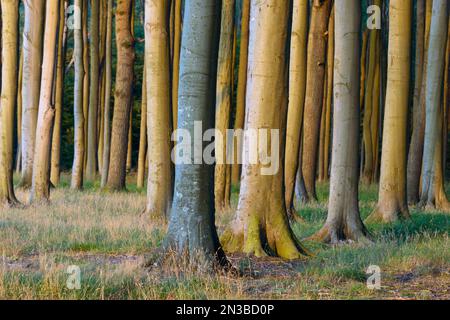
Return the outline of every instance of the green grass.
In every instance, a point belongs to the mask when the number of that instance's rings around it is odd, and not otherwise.
[[[74,192],[69,189],[69,178],[64,175],[60,187],[52,191],[52,200],[50,206],[33,206],[22,209],[9,209],[0,211],[0,298],[9,299],[258,299],[359,299],[390,298],[449,299],[447,289],[450,283],[449,215],[441,212],[424,212],[412,209],[412,220],[389,225],[373,224],[367,226],[375,241],[372,246],[346,245],[334,247],[307,241],[304,243],[315,255],[305,261],[289,262],[273,259],[257,259],[231,255],[232,262],[241,269],[252,269],[253,276],[235,278],[223,275],[200,275],[170,266],[148,270],[141,268],[142,256],[158,247],[164,237],[166,226],[160,222],[152,221],[141,214],[145,204],[145,190],[138,190],[130,177],[127,192],[109,193],[101,190],[98,182],[87,184],[84,192]],[[322,183],[318,187],[319,203],[303,207],[299,213],[306,221],[301,224],[296,224],[292,227],[298,238],[304,239],[319,229],[326,218],[328,185]],[[375,206],[377,195],[376,185],[360,189],[360,205],[362,217],[366,217]],[[366,287],[366,270],[371,265],[381,266],[382,289],[373,291]],[[66,286],[68,275],[66,271],[71,264],[81,268],[81,290],[69,290]],[[233,216],[229,214],[217,217],[219,232]],[[238,189],[234,187],[232,200],[236,205]],[[23,200],[28,196],[24,191],[18,191],[18,197]]]

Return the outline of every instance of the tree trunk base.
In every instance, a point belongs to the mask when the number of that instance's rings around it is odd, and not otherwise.
[[[392,211],[382,210],[378,205],[373,212],[369,215],[365,221],[366,224],[371,223],[393,223],[399,220],[405,220],[410,219],[410,214],[408,210],[408,208],[399,208],[395,211]]]
[[[337,225],[326,224],[319,231],[307,239],[307,240],[326,243],[333,245],[336,245],[346,243],[356,243],[364,245],[374,244],[370,237],[367,230],[363,226],[363,230],[357,227],[351,227],[350,224],[345,223],[342,228]]]

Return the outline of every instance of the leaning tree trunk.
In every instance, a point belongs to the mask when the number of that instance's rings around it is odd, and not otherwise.
[[[14,118],[16,102],[16,97],[18,74],[18,47],[19,17],[19,0],[1,0],[2,38],[2,56],[0,114],[0,205],[8,205],[6,206],[16,205],[18,202],[14,193],[13,180],[13,154]]]
[[[90,28],[89,32],[90,40],[90,77],[89,100],[88,118],[87,147],[86,178],[87,180],[91,180],[95,179],[97,159],[96,161],[97,149],[97,123],[99,79],[99,0],[90,0],[91,7],[90,16]],[[119,0],[118,8],[121,2]]]
[[[245,116],[245,110],[246,88],[247,78],[248,56],[249,29],[250,9],[250,0],[242,0],[242,9],[240,46],[239,61],[237,85],[236,104],[236,110],[234,126],[234,130],[239,130],[244,128]],[[232,162],[231,184],[236,185],[239,183],[241,166],[236,156]],[[235,145],[233,143],[234,154],[238,154],[238,150],[242,150],[242,143]]]
[[[148,162],[149,170],[148,177],[146,214],[159,218],[168,218],[172,199],[171,145],[170,137],[171,133],[170,92],[170,57],[169,46],[168,13],[170,8],[168,1],[154,2],[147,0],[145,7],[145,24],[146,48],[145,67],[147,108]]]
[[[66,38],[65,13],[67,3],[61,3],[60,8],[58,39],[58,43],[55,90],[54,94],[55,98],[55,117],[52,138],[51,161],[51,166],[50,177],[51,183],[55,186],[59,185],[60,177],[60,166],[61,144],[61,127],[64,91],[64,75]]]
[[[103,136],[103,157],[101,173],[101,188],[105,187],[107,183],[110,160],[111,136],[110,111],[111,95],[112,71],[112,36],[113,2],[112,0],[108,0],[107,13],[107,21],[105,57],[105,86],[104,90],[105,94],[104,101],[104,105]]]
[[[135,58],[134,47],[134,41],[131,30],[132,0],[122,0],[117,3],[116,14],[116,31],[117,53],[117,65],[113,116],[111,142],[110,162],[107,187],[112,190],[120,190],[125,189],[126,177],[126,166],[128,143],[128,137],[131,106],[133,79],[133,67]]]
[[[85,120],[83,110],[83,101],[84,79],[85,75],[83,59],[83,37],[81,24],[82,24],[81,14],[80,16],[75,16],[76,21],[74,23],[76,27],[74,30],[74,66],[75,70],[74,91],[74,157],[72,169],[71,188],[78,190],[82,189],[83,185],[84,158],[85,148],[84,124]],[[74,5],[79,9],[79,13],[83,11],[84,0],[76,0]]]
[[[306,194],[303,198],[309,201],[317,200],[316,190],[315,186],[316,176],[321,115],[324,91],[325,68],[327,41],[326,35],[328,23],[333,1],[329,0],[322,1],[318,0],[314,0],[312,10],[308,47],[306,91],[303,126],[304,126],[303,139],[302,166],[302,170],[305,186]]]
[[[433,3],[429,42],[426,78],[426,115],[425,134],[423,158],[421,203],[424,205],[430,205],[434,206],[434,187],[433,182],[435,171],[435,161],[438,136],[440,133],[439,127],[442,127],[440,114],[442,110],[441,99],[442,84],[444,77],[445,60],[448,20],[448,0],[434,0]]]
[[[285,161],[285,171],[284,175],[286,208],[290,218],[296,217],[293,203],[296,175],[299,165],[300,144],[302,128],[304,104],[306,85],[307,40],[308,28],[308,0],[295,0],[293,4],[293,19],[292,23],[289,74],[289,97],[286,134]]]
[[[228,146],[227,131],[229,129],[231,106],[232,98],[231,94],[232,90],[233,60],[233,46],[234,24],[234,0],[222,0],[221,26],[217,74],[216,97],[216,117],[215,126],[219,134],[219,131],[223,139],[216,139],[216,160],[214,185],[215,195],[215,206],[216,212],[224,212],[230,209],[230,204],[229,191],[226,189],[231,187],[226,183],[229,166],[227,162],[227,144]]]
[[[222,237],[224,248],[231,252],[243,252],[260,257],[270,253],[286,259],[298,259],[306,252],[297,241],[290,228],[285,203],[283,188],[283,149],[276,149],[283,146],[281,136],[277,136],[276,133],[284,132],[285,120],[282,115],[286,112],[287,105],[286,92],[286,49],[289,9],[289,1],[270,0],[263,3],[254,1],[251,7],[248,78],[247,87],[247,109],[246,130],[256,130],[264,128],[269,129],[272,160],[272,168],[268,168],[261,163],[268,159],[259,159],[258,163],[244,162],[239,202],[235,220]],[[255,143],[247,134],[244,143],[244,153],[253,151],[248,149]],[[263,154],[265,150],[261,150],[259,146],[258,155]],[[259,133],[267,135],[267,130]]]
[[[425,41],[429,31],[429,25],[426,21],[425,8],[425,4],[427,1],[427,6],[431,7],[431,1],[422,0],[418,0],[416,6],[416,37],[415,60],[415,67],[414,71],[415,77],[413,101],[413,114],[412,133],[408,157],[407,168],[407,198],[409,204],[416,204],[419,200],[420,180],[423,154],[425,123],[425,110],[422,95],[425,95],[424,89],[426,86],[426,60],[428,49],[428,41]]]
[[[214,114],[210,106],[214,98],[215,79],[214,64],[217,60],[215,50],[217,38],[213,31],[218,29],[218,13],[217,0],[186,0],[180,61],[180,82],[178,98],[178,128],[184,130],[194,137],[194,122],[201,121],[204,131],[213,128]],[[188,163],[176,163],[176,169],[174,198],[168,232],[164,244],[164,249],[169,252],[173,249],[178,255],[180,260],[184,260],[184,254],[188,254],[190,263],[199,266],[210,266],[216,262],[223,264],[226,260],[220,245],[215,227],[213,189],[213,183],[214,167],[203,162],[199,164],[194,164],[194,156],[189,156]],[[193,140],[186,147],[193,151],[195,144]]]
[[[23,61],[22,98],[22,138],[21,142],[22,154],[22,165],[21,178],[19,185],[26,188],[30,187],[32,178],[34,152],[36,137],[36,129],[38,110],[41,75],[42,51],[42,46],[45,11],[45,0],[34,0],[32,1],[24,1],[25,17],[23,36]]]
[[[389,15],[390,24],[388,62],[389,60],[384,125],[379,194],[378,204],[373,213],[369,216],[368,221],[375,221],[392,222],[402,218],[409,218],[409,214],[406,196],[406,149],[407,119],[409,100],[410,62],[411,34],[412,25],[411,21],[412,5],[412,0],[390,0]]]
[[[59,10],[60,0],[48,0],[46,4],[46,18],[44,36],[45,49],[43,55],[42,74],[37,127],[35,153],[34,157],[32,185],[30,196],[30,202],[37,201],[48,201],[50,196],[50,155],[52,130],[55,111],[52,99],[52,95],[56,58],[57,36],[59,17]]]
[[[360,0],[348,0],[335,2],[335,40],[334,95],[334,112],[332,162],[330,188],[330,196],[327,221],[324,226],[312,239],[335,244],[345,240],[366,241],[367,232],[360,217],[358,202],[359,165],[358,147],[359,143],[359,123],[360,119],[359,96],[360,92],[359,85],[360,81],[359,72],[359,35],[361,8]]]

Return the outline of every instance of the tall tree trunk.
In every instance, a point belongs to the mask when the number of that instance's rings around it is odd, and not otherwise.
[[[214,71],[217,58],[214,30],[218,30],[218,13],[217,0],[186,0],[180,60],[180,82],[178,98],[178,128],[185,130],[193,137],[194,133],[194,121],[202,121],[203,131],[213,128],[214,116],[210,104],[214,98],[215,76]],[[168,232],[163,246],[167,251],[174,250],[179,255],[180,260],[184,260],[184,254],[189,254],[189,263],[202,267],[209,267],[216,262],[223,264],[225,260],[225,256],[220,246],[215,226],[213,190],[213,181],[214,169],[213,165],[192,163],[194,157],[190,157],[189,164],[176,163],[175,190]],[[188,147],[193,150],[195,144],[192,140]],[[147,84],[150,88],[150,71]],[[147,0],[147,6],[152,1]]]
[[[182,25],[182,0],[173,0],[174,3],[173,8],[174,19],[173,36],[173,56],[172,71],[173,75],[172,86],[172,127],[177,129],[178,97],[179,82],[180,56],[181,41]]]
[[[18,43],[19,21],[19,0],[2,0],[1,5],[2,27],[1,31],[2,35],[2,67],[1,74],[2,78],[1,85],[0,114],[0,204],[9,206],[18,204],[18,202],[14,193],[13,180],[13,152],[14,118],[16,103],[17,85],[18,75],[17,71],[18,67]]]
[[[134,47],[134,40],[132,36],[131,29],[132,0],[122,0],[117,3],[116,14],[116,31],[117,53],[117,63],[115,93],[111,141],[110,163],[108,175],[108,188],[114,190],[121,190],[125,188],[126,178],[126,166],[129,124],[132,98],[133,74],[133,67],[135,58]]]
[[[425,8],[426,0],[418,0],[416,6],[416,37],[415,60],[415,67],[414,72],[415,76],[413,102],[413,116],[412,133],[408,157],[407,168],[407,198],[409,204],[416,204],[419,200],[419,194],[421,169],[423,154],[423,149],[425,122],[425,114],[424,106],[421,102],[421,95],[424,94],[423,90],[426,77],[422,77],[427,73],[424,71],[426,63],[427,44],[424,40],[428,33],[429,25],[426,29]],[[429,8],[432,1],[428,0]]]
[[[234,8],[235,0],[222,0],[221,26],[217,73],[216,96],[216,130],[222,135],[222,139],[216,139],[216,160],[214,185],[215,195],[215,206],[216,212],[223,212],[230,209],[230,199],[225,196],[230,193],[225,189],[230,186],[226,183],[229,164],[227,164],[227,129],[229,129],[232,97],[231,94],[232,90],[233,52]]]
[[[312,239],[328,242],[335,244],[345,240],[366,241],[367,232],[360,217],[358,201],[359,166],[358,159],[359,131],[360,119],[359,96],[360,92],[359,87],[360,80],[359,75],[359,35],[361,8],[360,0],[348,0],[344,1],[336,1],[335,6],[336,31],[334,79],[334,112],[332,162],[329,203],[327,220],[324,226]]]
[[[146,74],[146,64],[144,61],[144,66],[142,86],[142,96],[141,109],[140,130],[140,134],[139,149],[138,158],[137,181],[137,188],[144,188],[145,173],[146,163],[146,157],[148,148],[147,137],[147,92],[146,83],[147,79]]]
[[[304,127],[303,142],[302,165],[302,170],[306,191],[306,201],[313,201],[317,199],[315,184],[317,171],[318,150],[320,127],[321,114],[324,90],[325,68],[327,41],[327,32],[329,17],[331,10],[333,1],[329,0],[322,1],[318,0],[314,0],[312,10],[308,47],[307,78],[306,83],[305,113],[303,125]]]
[[[441,116],[442,112],[441,98],[442,84],[444,78],[445,58],[448,22],[448,2],[445,0],[434,0],[433,2],[428,54],[426,78],[426,115],[425,134],[423,158],[422,181],[421,204],[434,206],[434,188],[433,181],[435,173],[436,155],[439,157],[440,151],[436,152],[438,141],[442,132]],[[438,161],[441,165],[443,161]]]
[[[96,161],[97,149],[97,123],[99,79],[99,0],[90,0],[91,9],[90,14],[90,28],[89,32],[90,40],[90,78],[89,101],[88,117],[87,148],[86,179],[91,181],[95,179],[97,159]]]
[[[76,16],[74,17],[80,21],[73,21],[79,28],[74,28],[74,66],[75,70],[74,91],[74,157],[72,171],[71,188],[78,190],[82,189],[83,183],[84,159],[85,147],[85,133],[84,126],[85,120],[83,110],[83,96],[85,72],[83,60],[83,45],[82,16]],[[81,13],[85,4],[83,0],[76,0],[75,5]]]
[[[51,168],[50,177],[51,183],[55,186],[59,185],[60,177],[60,166],[61,144],[61,125],[63,104],[64,84],[65,53],[66,39],[65,11],[67,3],[63,1],[60,6],[58,41],[56,74],[55,93],[55,117],[52,138],[51,161]]]
[[[107,183],[110,160],[111,136],[110,112],[111,94],[112,72],[112,36],[113,4],[113,0],[108,0],[107,17],[106,45],[105,52],[105,88],[104,109],[104,113],[103,142],[103,155],[101,178],[101,188],[105,187]]]
[[[250,0],[243,0],[242,3],[241,32],[240,43],[240,47],[237,90],[236,110],[234,126],[235,130],[243,129],[245,120],[245,111],[246,89],[247,78],[248,56],[249,32],[250,8]],[[233,159],[231,183],[234,185],[238,185],[240,179],[241,167],[237,158]],[[238,154],[238,149],[242,151],[242,143],[233,145],[234,150],[234,154]]]
[[[244,163],[239,202],[235,219],[222,237],[224,248],[231,252],[243,252],[261,257],[271,253],[286,259],[298,259],[307,251],[298,243],[290,228],[285,203],[283,188],[283,151],[278,152],[272,149],[271,153],[274,157],[271,164],[275,171],[264,174],[265,166],[261,163],[268,159],[259,159],[258,164]],[[286,92],[287,87],[286,78],[287,71],[286,50],[289,9],[289,1],[270,0],[265,2],[253,1],[251,8],[248,79],[247,86],[247,110],[246,129],[257,130],[263,128],[270,129],[271,140],[270,147],[284,147],[281,137],[272,136],[273,130],[284,132],[285,120],[282,115],[286,112],[287,105]],[[247,134],[244,143],[245,154],[250,143],[254,143]],[[263,150],[259,150],[258,154],[262,154]]]
[[[46,3],[46,18],[44,36],[45,49],[43,53],[42,74],[37,127],[35,153],[34,157],[32,185],[30,196],[30,202],[37,201],[48,201],[50,196],[50,155],[52,132],[55,110],[52,100],[52,94],[56,61],[57,36],[59,17],[59,10],[60,0],[48,0]]]
[[[389,39],[387,93],[385,111],[380,183],[378,204],[373,213],[369,216],[368,221],[376,221],[393,222],[400,218],[409,218],[409,214],[406,196],[406,146],[407,120],[409,100],[410,66],[411,31],[412,27],[411,17],[412,13],[412,0],[390,0],[389,15],[390,24]]]
[[[299,164],[300,145],[302,130],[304,105],[306,85],[307,40],[308,28],[308,0],[295,0],[293,4],[293,16],[292,21],[289,74],[289,97],[286,134],[285,163],[284,181],[285,185],[285,196],[286,208],[290,218],[296,217],[293,203],[295,182]]]
[[[21,166],[21,145],[20,147],[21,142],[22,126],[21,127],[22,119],[22,111],[23,107],[22,96],[23,74],[23,48],[21,51],[20,49],[19,68],[17,94],[16,93],[17,99],[17,108],[16,112],[17,118],[16,117],[17,137],[16,163],[16,167],[15,169],[16,173],[20,174]],[[1,69],[1,63],[0,65],[0,71]],[[0,29],[1,31],[1,24]]]
[[[24,2],[25,20],[23,34],[23,60],[24,67],[23,71],[22,92],[22,101],[23,105],[22,112],[22,138],[21,142],[22,156],[22,166],[21,179],[19,185],[28,189],[31,185],[33,166],[33,161],[36,136],[36,129],[38,110],[41,75],[42,53],[42,46],[45,10],[45,0],[28,0]]]

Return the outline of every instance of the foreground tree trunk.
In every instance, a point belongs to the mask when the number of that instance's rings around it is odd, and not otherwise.
[[[322,1],[318,0],[314,0],[311,16],[310,30],[308,44],[308,55],[305,105],[303,127],[304,125],[302,162],[302,171],[305,185],[306,195],[303,197],[308,201],[313,201],[317,200],[316,190],[315,186],[317,166],[321,113],[324,93],[325,66],[327,47],[327,31],[328,23],[333,1],[329,0]]]
[[[90,78],[89,99],[87,139],[87,151],[86,174],[86,179],[90,181],[95,179],[97,159],[96,160],[97,150],[97,120],[99,89],[99,8],[100,0],[90,0],[91,7],[90,16],[90,28],[89,32],[90,42]],[[118,8],[121,2],[119,1]]]
[[[272,149],[271,153],[274,157],[271,164],[274,171],[263,173],[267,169],[260,162],[268,159],[259,159],[258,164],[244,163],[238,209],[234,221],[222,237],[224,248],[231,252],[243,252],[261,257],[270,254],[276,255],[286,259],[298,259],[306,252],[297,241],[290,228],[286,210],[283,189],[283,162],[282,151]],[[250,27],[249,60],[246,104],[248,113],[246,123],[246,129],[256,129],[266,128],[270,129],[270,147],[282,146],[280,137],[272,136],[272,130],[284,131],[285,120],[282,115],[286,112],[287,102],[285,98],[286,86],[286,52],[287,26],[289,10],[288,1],[270,0],[264,3],[252,1]],[[244,146],[244,153],[248,152],[249,143],[255,143],[246,135]],[[260,149],[257,154],[263,154],[265,150]]]
[[[1,47],[2,51],[1,88],[0,111],[0,205],[5,205],[9,206],[18,204],[14,191],[13,182],[13,139],[14,131],[13,127],[16,102],[16,98],[18,74],[18,47],[19,17],[19,0],[1,0],[2,36],[2,43]]]
[[[419,201],[419,195],[421,168],[423,153],[424,123],[425,116],[423,106],[421,102],[422,89],[424,78],[423,76],[426,63],[425,54],[428,50],[426,48],[425,37],[426,33],[425,4],[426,0],[418,0],[416,6],[416,37],[415,60],[415,77],[413,103],[413,122],[412,133],[408,157],[407,168],[407,195],[408,203],[412,205]]]
[[[112,38],[113,2],[112,0],[108,0],[107,13],[107,28],[106,33],[105,56],[105,86],[104,111],[103,139],[103,157],[101,173],[101,188],[105,187],[107,183],[110,160],[111,136],[110,112],[112,76]]]
[[[38,110],[41,75],[43,30],[45,13],[45,0],[24,1],[25,20],[23,34],[23,61],[22,98],[22,138],[21,142],[22,154],[22,165],[21,178],[19,186],[26,188],[31,186],[33,166],[33,162],[36,134],[36,129]]]
[[[442,143],[437,142],[442,139],[442,106],[441,101],[442,83],[444,79],[445,58],[448,22],[448,0],[434,0],[433,5],[430,31],[426,78],[426,121],[423,160],[421,203],[424,205],[434,206],[435,194],[433,181],[435,176],[436,165],[436,156],[440,158],[441,152],[437,147],[442,147]],[[441,159],[438,164],[443,164]]]
[[[234,126],[235,130],[243,129],[245,120],[245,111],[246,89],[247,78],[248,56],[249,32],[250,8],[250,0],[242,0],[242,7],[241,30],[239,61],[238,74],[237,87],[236,110]],[[236,156],[232,164],[231,183],[233,185],[238,185],[240,179],[241,167]],[[242,143],[240,144],[232,145],[235,151],[234,154],[238,154],[238,149],[242,151]]]
[[[177,111],[178,101],[179,75],[180,53],[181,42],[182,22],[182,0],[173,0],[174,4],[172,5],[173,7],[174,24],[173,31],[173,64],[172,66],[173,70],[172,93],[172,127],[177,129],[177,117],[178,109]]]
[[[368,221],[394,222],[400,218],[409,218],[409,214],[406,196],[406,130],[409,99],[410,64],[411,32],[412,25],[411,21],[412,5],[412,0],[391,0],[389,10],[390,32],[389,30],[388,74],[384,126],[379,194],[378,204],[373,213],[369,216]]]
[[[169,45],[168,14],[170,9],[169,1],[154,2],[147,0],[145,10],[146,60],[145,64],[146,68],[146,84],[148,137],[148,163],[149,169],[147,191],[147,203],[146,214],[159,218],[168,218],[172,199],[171,147],[171,142],[169,138],[171,134],[170,91],[170,58]]]
[[[296,175],[299,165],[300,144],[303,120],[304,103],[306,86],[307,44],[308,24],[308,0],[295,0],[293,6],[293,18],[291,36],[290,61],[289,72],[289,97],[286,134],[285,163],[285,173],[284,173],[286,209],[290,218],[295,217],[294,203],[293,203]]]
[[[114,110],[112,126],[110,162],[107,187],[112,190],[124,190],[126,181],[126,167],[129,125],[131,106],[133,79],[133,67],[135,58],[134,47],[134,40],[132,36],[131,29],[132,0],[122,0],[117,3],[116,14],[116,31],[117,53],[117,65],[114,106]]]
[[[55,90],[54,94],[55,98],[55,115],[54,126],[52,136],[51,159],[51,165],[50,178],[51,182],[55,187],[60,183],[60,166],[61,144],[61,127],[63,103],[64,87],[64,78],[65,56],[66,36],[65,15],[66,3],[62,2],[60,6],[59,26],[58,37],[57,62],[56,71]]]
[[[359,106],[359,62],[360,57],[358,52],[361,5],[359,0],[348,0],[335,2],[335,18],[336,24],[335,35],[334,102],[334,114],[332,160],[330,191],[330,196],[327,221],[324,226],[312,239],[335,244],[345,240],[366,241],[367,232],[360,217],[358,202],[359,165],[358,157],[360,111]]]
[[[80,27],[74,29],[74,66],[75,70],[74,91],[74,157],[72,169],[71,189],[81,190],[83,186],[83,178],[85,145],[84,126],[85,120],[83,110],[83,101],[84,79],[85,76],[83,58],[83,36],[81,27],[82,23],[81,16],[76,16],[75,18],[80,20],[73,22]],[[75,5],[82,12],[83,10],[84,0],[76,0]]]
[[[221,134],[223,139],[216,140],[216,160],[214,185],[215,197],[215,206],[216,212],[224,212],[230,209],[230,204],[229,191],[226,189],[231,187],[226,183],[229,164],[227,164],[227,130],[229,127],[232,97],[231,94],[232,90],[233,60],[234,8],[234,0],[224,0],[222,3],[221,25],[217,76],[216,99],[216,119],[215,124],[216,128]]]
[[[48,0],[46,3],[46,17],[44,38],[45,48],[43,55],[41,86],[39,104],[39,109],[37,126],[32,185],[30,196],[30,202],[37,201],[48,201],[50,196],[50,155],[52,130],[55,111],[52,99],[52,94],[56,56],[57,36],[59,17],[59,10],[60,0]]]
[[[213,182],[214,166],[203,163],[194,165],[194,157],[190,156],[188,164],[176,163],[175,189],[172,209],[168,232],[164,244],[165,251],[174,250],[182,261],[186,253],[189,257],[189,262],[200,267],[207,268],[215,263],[222,264],[226,262],[225,256],[220,246],[215,226],[213,192]],[[178,99],[179,103],[178,114],[178,128],[186,130],[194,138],[194,121],[202,121],[203,131],[213,128],[214,115],[210,107],[210,103],[214,98],[215,77],[213,64],[218,60],[214,56],[215,39],[214,30],[218,30],[217,25],[218,19],[217,15],[218,9],[216,0],[186,0],[185,9],[180,62],[180,83]],[[193,150],[195,143],[191,140],[187,147]]]

